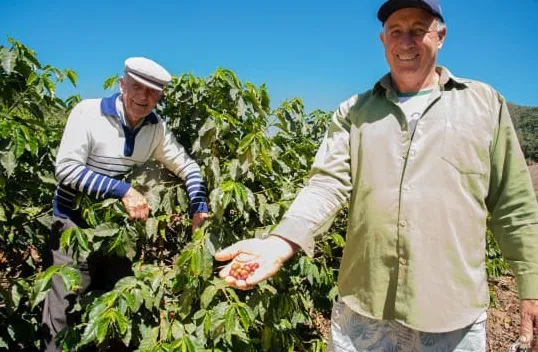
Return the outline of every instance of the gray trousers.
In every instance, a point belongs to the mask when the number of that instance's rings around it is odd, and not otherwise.
[[[334,305],[331,318],[331,334],[329,343],[328,352],[486,352],[486,313],[473,324],[459,330],[443,333],[427,333],[414,330],[394,321],[372,319],[358,314],[350,309],[340,298]]]
[[[61,250],[59,244],[61,235],[64,230],[77,226],[72,220],[54,217],[49,244],[51,257],[48,264],[73,266],[80,270],[82,277],[82,290],[78,292],[66,292],[62,279],[55,274],[52,279],[52,286],[44,302],[42,321],[45,339],[45,352],[62,351],[55,343],[55,337],[64,327],[75,325],[79,317],[75,314],[69,313],[81,294],[90,291],[100,291],[105,292],[111,290],[119,279],[132,275],[131,263],[128,259],[115,256],[107,256],[97,253],[92,253],[86,261],[79,261],[74,266],[71,248],[67,253]],[[121,346],[117,346],[112,350],[122,350]]]

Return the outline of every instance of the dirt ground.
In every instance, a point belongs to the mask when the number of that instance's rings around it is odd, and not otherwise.
[[[503,352],[507,351],[510,345],[516,341],[519,336],[519,324],[520,320],[519,311],[519,301],[517,295],[517,290],[514,278],[511,276],[505,276],[490,280],[492,281],[497,303],[495,307],[490,307],[488,311],[487,330],[487,352]]]

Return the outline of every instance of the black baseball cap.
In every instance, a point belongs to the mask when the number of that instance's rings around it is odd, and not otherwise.
[[[377,16],[379,20],[383,23],[395,12],[401,9],[408,8],[420,8],[426,10],[439,19],[444,22],[441,7],[438,0],[388,0],[382,5],[378,11]]]

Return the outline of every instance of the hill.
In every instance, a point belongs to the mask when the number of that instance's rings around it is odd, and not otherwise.
[[[515,126],[522,149],[529,163],[538,163],[538,107],[529,107],[509,103],[508,106],[510,114]]]

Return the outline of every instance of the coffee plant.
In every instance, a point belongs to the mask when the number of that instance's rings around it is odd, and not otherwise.
[[[71,309],[80,317],[78,323],[62,331],[56,341],[66,351],[86,349],[116,350],[123,346],[138,351],[325,351],[326,337],[319,322],[327,320],[337,293],[335,280],[345,238],[345,208],[330,229],[317,241],[315,258],[297,254],[276,276],[248,291],[234,290],[217,277],[221,264],[213,261],[215,251],[242,239],[268,236],[307,179],[310,166],[331,115],[320,110],[306,114],[301,100],[296,98],[284,102],[272,110],[267,86],[241,82],[232,71],[220,68],[206,79],[185,74],[174,77],[157,109],[179,141],[190,151],[199,164],[209,191],[211,218],[192,234],[188,210],[188,199],[183,183],[156,162],[135,169],[128,177],[129,182],[146,196],[151,208],[149,219],[145,223],[129,220],[121,201],[113,199],[98,202],[85,196],[78,198],[78,205],[90,228],[71,228],[62,234],[60,242],[63,249],[71,248],[80,261],[96,251],[129,258],[132,262],[133,275],[119,280],[109,292],[85,292]],[[80,98],[59,99],[55,94],[56,84],[66,79],[76,84],[76,72],[40,65],[34,52],[11,38],[11,48],[0,47],[0,265],[1,269],[0,350],[39,350],[42,346],[40,328],[41,307],[54,275],[59,275],[68,290],[77,291],[81,286],[81,276],[77,269],[46,265],[46,245],[51,217],[51,201],[54,188],[54,158],[68,111]],[[248,275],[254,268],[236,268],[236,275]],[[493,248],[487,255],[498,261],[498,252]],[[105,87],[113,87],[115,80],[114,76],[105,82]],[[487,262],[502,268],[504,262]]]

